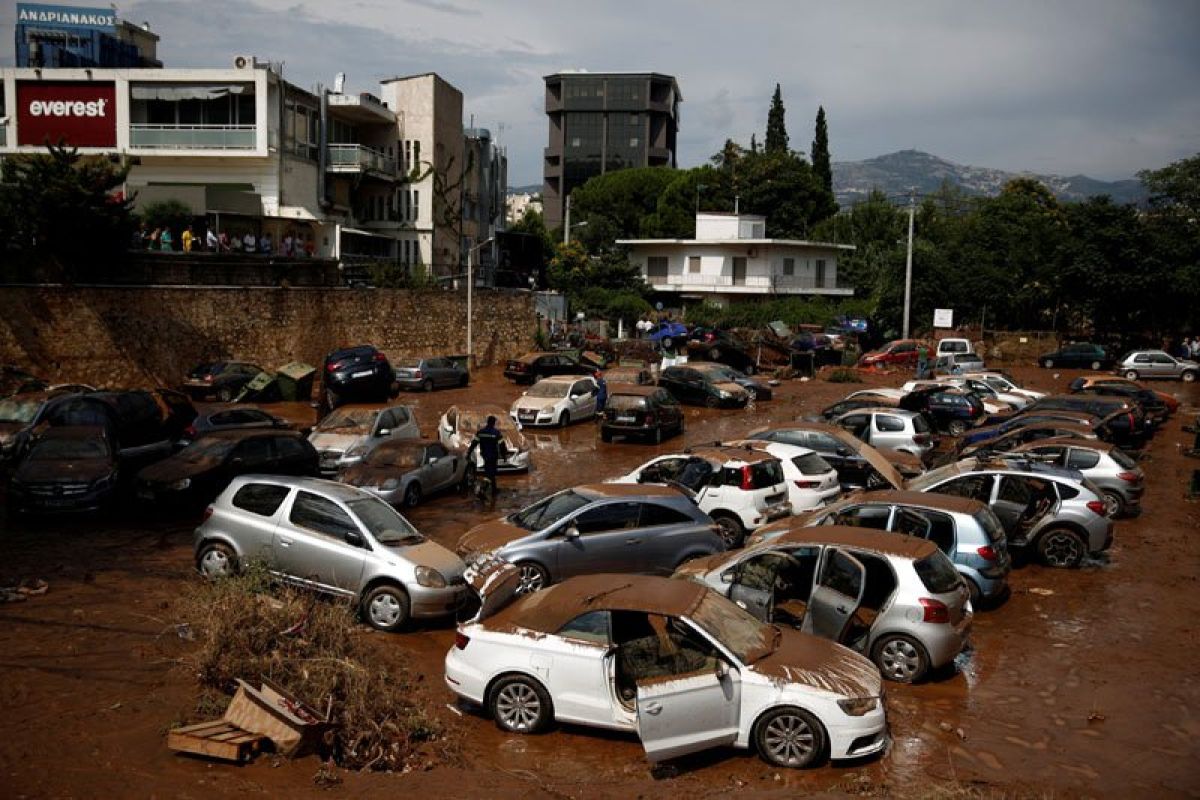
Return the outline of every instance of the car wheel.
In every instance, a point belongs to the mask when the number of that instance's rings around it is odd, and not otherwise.
[[[196,561],[197,570],[206,578],[221,578],[230,576],[237,571],[237,561],[235,552],[227,545],[217,542],[206,543],[197,556]]]
[[[553,717],[553,707],[549,695],[539,682],[525,676],[515,675],[500,679],[493,687],[488,698],[488,708],[499,728],[507,732],[529,734],[541,731],[548,725]]]
[[[826,734],[820,722],[809,712],[793,707],[785,707],[771,710],[762,716],[755,727],[754,739],[758,752],[763,759],[774,766],[789,768],[803,768],[810,765],[824,754],[826,743]]]
[[[719,398],[712,396],[708,396],[705,400],[705,406],[709,408],[717,408],[719,405]]]
[[[469,379],[468,375],[464,375],[460,377],[459,382],[459,387],[467,387]]]
[[[961,436],[967,430],[967,426],[965,422],[961,420],[952,420],[948,426],[948,434],[956,436]]]
[[[1197,377],[1197,373],[1194,371],[1184,371],[1181,376],[1181,380],[1186,383],[1192,383],[1196,381]]]
[[[1055,362],[1051,359],[1044,359],[1040,365],[1044,368],[1053,368]]]
[[[1041,536],[1038,541],[1038,553],[1044,563],[1049,566],[1057,568],[1071,568],[1078,567],[1082,560],[1085,553],[1084,543],[1078,534],[1071,530],[1064,528],[1056,528],[1048,531]]]
[[[517,564],[519,571],[519,582],[516,591],[517,595],[531,594],[544,588],[550,584],[550,578],[548,572],[540,565],[533,562],[521,562]]]
[[[1103,492],[1103,498],[1108,510],[1108,516],[1111,518],[1116,518],[1124,515],[1125,511],[1125,504],[1124,499],[1119,492],[1112,490],[1107,490]]]
[[[569,412],[564,410],[560,415],[558,422],[559,426],[565,428],[570,424],[570,416]]]
[[[409,620],[410,606],[409,598],[403,589],[394,585],[386,584],[375,587],[362,600],[362,615],[367,624],[378,630],[393,632],[398,630]]]
[[[885,678],[901,683],[913,683],[920,680],[928,670],[929,660],[924,648],[915,640],[907,636],[893,635],[884,637],[876,643],[873,652],[873,659]]]
[[[1102,367],[1101,362],[1097,361],[1093,361],[1090,366],[1091,370],[1095,371],[1099,371]]]
[[[403,501],[404,505],[409,508],[417,506],[420,502],[422,497],[422,490],[420,485],[417,481],[413,481],[408,487],[404,494]]]
[[[218,401],[227,403],[232,401],[233,397],[233,392],[231,387],[226,386],[220,388],[217,393]]]
[[[711,515],[714,521],[720,529],[720,533],[728,551],[741,546],[745,536],[745,530],[740,520],[731,514],[723,513]]]
[[[434,388],[434,384],[432,380],[427,378],[422,382],[421,386],[423,391],[428,392],[432,392]]]
[[[1132,381],[1136,381],[1138,378],[1138,372],[1135,370],[1127,370],[1124,374],[1125,378]]]

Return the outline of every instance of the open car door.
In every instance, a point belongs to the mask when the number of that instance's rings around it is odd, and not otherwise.
[[[477,612],[471,621],[478,622],[494,614],[504,607],[515,597],[520,581],[520,569],[498,556],[478,561],[468,566],[464,573],[464,579],[478,597],[480,605]]]
[[[798,562],[791,556],[784,553],[772,552],[764,552],[742,561],[733,568],[732,584],[729,594],[731,600],[763,622],[771,622],[773,617],[775,592],[780,572],[796,570]]]
[[[856,558],[838,548],[828,547],[826,551],[810,600],[803,630],[821,637],[841,642],[851,618],[860,605],[864,596],[866,571],[864,565]]]

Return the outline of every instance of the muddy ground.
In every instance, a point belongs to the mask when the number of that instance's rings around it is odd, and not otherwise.
[[[664,773],[652,774],[635,737],[567,727],[534,738],[503,734],[476,712],[457,708],[442,682],[441,662],[454,637],[449,621],[395,636],[363,631],[381,661],[399,664],[402,657],[420,677],[421,699],[447,727],[446,742],[428,749],[429,769],[402,775],[338,773],[341,783],[328,790],[315,785],[316,758],[285,762],[266,757],[242,768],[174,755],[165,748],[165,730],[194,714],[197,687],[172,661],[187,645],[174,633],[180,589],[197,580],[191,569],[192,519],[144,514],[131,504],[112,515],[33,521],[4,516],[0,530],[0,585],[40,576],[50,583],[49,593],[0,607],[0,703],[7,729],[0,739],[0,783],[4,797],[368,795],[382,791],[432,796],[593,797],[844,794],[920,796],[943,784],[1005,795],[1151,797],[1200,797],[1200,680],[1193,657],[1199,644],[1197,566],[1200,506],[1185,495],[1199,461],[1182,455],[1193,439],[1179,428],[1196,413],[1200,389],[1166,383],[1185,403],[1146,449],[1148,489],[1142,516],[1118,522],[1112,552],[1076,571],[1060,572],[1025,564],[1012,572],[1012,595],[1003,606],[977,614],[972,650],[953,669],[920,686],[887,685],[892,744],[882,758],[797,772],[774,770],[746,752],[718,751],[676,762]],[[687,436],[661,445],[601,443],[594,423],[529,435],[536,465],[529,476],[502,476],[496,516],[565,486],[620,474],[654,455],[805,415],[860,386],[785,382],[774,400],[749,411],[688,410]],[[415,406],[424,432],[434,434],[438,415],[453,402],[490,401],[507,406],[520,390],[485,370],[468,389],[401,396]],[[408,516],[421,530],[449,547],[469,527],[491,515],[454,494],[431,498]],[[1062,388],[1073,375],[1029,369],[1015,371],[1034,389]],[[292,405],[276,411],[311,422],[311,409]],[[869,383],[897,386],[906,375],[870,376]]]

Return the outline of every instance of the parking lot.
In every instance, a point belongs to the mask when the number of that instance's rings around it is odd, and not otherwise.
[[[447,735],[426,752],[429,769],[404,775],[342,773],[338,792],[352,797],[382,790],[444,793],[453,786],[472,796],[639,796],[658,791],[681,795],[836,793],[919,795],[930,783],[1041,796],[1197,796],[1200,689],[1190,647],[1200,640],[1197,629],[1200,505],[1187,499],[1188,484],[1200,461],[1184,455],[1194,437],[1180,426],[1195,419],[1200,392],[1193,383],[1158,386],[1182,399],[1180,411],[1160,428],[1140,458],[1148,484],[1141,516],[1117,521],[1113,549],[1073,571],[1017,562],[1006,603],[976,614],[971,648],[954,666],[917,685],[886,685],[891,745],[882,757],[802,771],[776,770],[744,751],[719,750],[685,758],[652,772],[635,737],[567,727],[532,738],[504,734],[478,712],[457,706],[442,682],[442,661],[455,636],[452,622],[423,625],[401,635],[363,631],[384,665],[404,654],[421,677],[421,699],[447,725]],[[182,647],[175,608],[181,587],[194,580],[191,533],[197,520],[124,503],[111,513],[46,520],[4,517],[0,569],[3,586],[42,577],[50,591],[0,608],[0,700],[10,727],[0,747],[0,771],[9,796],[308,794],[320,791],[312,782],[319,763],[311,757],[294,764],[263,758],[242,768],[175,756],[164,747],[164,731],[193,710],[196,688],[173,662]],[[501,475],[495,510],[455,492],[433,497],[405,514],[423,533],[451,548],[466,529],[568,486],[619,476],[654,456],[692,445],[736,438],[753,428],[792,421],[864,386],[900,386],[912,373],[868,375],[866,384],[785,381],[772,399],[745,410],[686,409],[687,434],[659,445],[601,442],[596,423],[583,422],[561,430],[526,430],[534,465],[529,475]],[[433,435],[441,412],[456,402],[494,402],[506,408],[521,391],[493,368],[478,373],[469,388],[401,395],[397,402],[413,405],[423,434]],[[1028,388],[1060,392],[1079,371],[1013,369]],[[315,412],[305,404],[271,406],[271,411],[309,425]]]

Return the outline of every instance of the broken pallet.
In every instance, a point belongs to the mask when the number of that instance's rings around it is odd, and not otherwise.
[[[221,719],[174,729],[169,732],[167,744],[170,749],[179,752],[191,753],[236,762],[248,761],[261,750],[268,737],[246,731]]]

